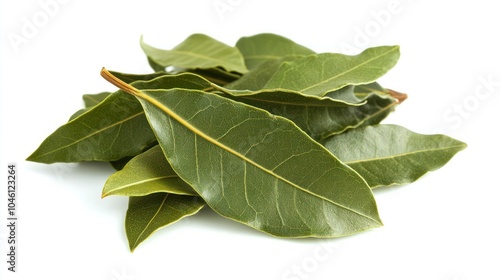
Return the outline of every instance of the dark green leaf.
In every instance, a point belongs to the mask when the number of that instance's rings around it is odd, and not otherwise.
[[[411,183],[430,171],[438,169],[448,162],[455,154],[465,148],[466,144],[444,135],[424,135],[415,133],[397,125],[377,125],[354,130],[332,137],[325,142],[325,147],[364,177],[371,187],[397,185]]]
[[[291,92],[282,91],[282,92],[261,91],[257,94],[253,94],[229,97],[232,99],[240,101],[266,110],[276,115],[282,116],[291,120],[304,131],[314,139],[320,141],[329,137],[343,132],[353,128],[376,124],[383,120],[394,108],[399,102],[389,96],[384,97],[374,94],[368,97],[363,103],[355,105],[324,97],[316,99],[312,96],[306,96]]]
[[[150,146],[156,139],[147,122],[141,106],[135,98],[121,91],[117,91],[109,96],[99,104],[59,128],[43,141],[39,147],[27,160],[46,163],[89,161],[114,161],[130,156],[135,156]],[[192,75],[179,74],[181,75],[164,76],[148,81],[140,81],[133,83],[135,87],[143,89],[151,89],[177,87],[200,89],[204,89],[208,84],[199,78],[193,79]]]
[[[276,236],[299,237],[313,236],[318,237],[344,236],[381,225],[373,195],[363,179],[355,172],[346,166],[287,119],[271,115],[265,111],[212,94],[194,90],[175,89],[151,92],[137,90],[121,83],[103,72],[103,76],[115,84],[138,96],[165,154],[175,172],[195,190],[207,203],[210,207],[223,216]]]
[[[46,163],[63,162],[94,161],[110,161],[133,155],[144,149],[150,143],[156,140],[148,125],[140,104],[122,92],[115,92],[104,101],[59,128],[42,142],[40,146],[27,160]]]
[[[126,216],[125,225],[130,250],[134,251],[140,243],[141,243],[156,231],[162,228],[170,225],[185,217],[193,215],[203,208],[205,204],[201,198],[197,197],[164,193],[158,193],[140,197],[129,197],[129,205]]]

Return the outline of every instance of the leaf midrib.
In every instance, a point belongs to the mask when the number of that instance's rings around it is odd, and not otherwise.
[[[357,211],[349,208],[336,202],[307,190],[288,180],[255,162],[229,147],[217,141],[211,137],[207,135],[195,127],[185,120],[176,113],[171,110],[166,106],[153,97],[147,94],[140,90],[137,95],[137,96],[150,103],[167,114],[169,116],[190,130],[196,135],[200,136],[207,141],[232,154],[246,162],[250,163],[259,169],[292,186],[299,190],[300,190],[313,196],[329,202],[339,207],[347,210],[374,221],[378,223],[375,219]]]
[[[338,74],[328,79],[315,84],[309,86],[298,91],[306,91],[310,89],[320,85],[328,82],[339,77],[355,70],[362,66],[363,66],[383,56],[384,56],[398,48],[397,46],[396,46],[379,55],[361,63],[356,66]]]
[[[135,186],[141,184],[164,179],[179,178],[177,175],[165,175],[167,176],[162,176],[150,178],[138,181],[124,185],[121,186],[113,189],[102,195],[105,196],[106,196],[121,190],[125,189],[129,187]]]
[[[462,144],[458,144],[456,145],[440,148],[426,149],[422,149],[409,152],[405,153],[400,153],[395,155],[379,157],[370,158],[359,160],[349,161],[345,161],[343,162],[349,165],[350,164],[358,164],[367,162],[371,162],[382,161],[382,160],[398,158],[412,155],[420,153],[422,153],[440,151],[454,149],[458,148],[462,148],[465,146]]]
[[[133,246],[134,248],[138,245],[140,238],[144,235],[145,231],[149,228],[152,222],[158,215],[162,208],[164,207],[166,199],[169,197],[169,193],[165,194],[165,197],[161,203],[160,208],[159,206],[156,212],[148,222],[147,224],[138,236],[134,242]]]
[[[60,147],[56,149],[50,151],[44,154],[38,156],[35,158],[41,158],[53,153],[55,153],[58,151],[77,144],[78,143],[84,140],[100,133],[117,125],[118,125],[122,124],[139,116],[144,114],[144,111],[141,111],[141,112],[126,118],[109,126],[107,126],[96,131],[83,137],[76,140],[66,145]]]

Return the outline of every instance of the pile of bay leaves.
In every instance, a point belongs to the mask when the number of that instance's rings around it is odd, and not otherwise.
[[[118,87],[118,91],[83,95],[85,109],[76,112],[67,122],[49,136],[27,160],[44,163],[94,161],[110,162],[117,171],[106,182],[101,196],[117,195],[130,196],[125,225],[131,251],[155,231],[193,214],[206,206],[225,217],[277,237],[338,237],[352,234],[382,225],[372,191],[375,187],[407,184],[445,164],[467,144],[443,135],[420,135],[397,125],[379,124],[407,96],[380,86],[376,81],[396,64],[400,54],[398,46],[385,46],[370,48],[355,56],[332,53],[317,53],[284,37],[272,34],[263,34],[240,38],[234,48],[202,34],[194,34],[171,50],[158,49],[141,42],[141,46],[155,72],[150,74],[126,74],[102,69],[101,76]]]

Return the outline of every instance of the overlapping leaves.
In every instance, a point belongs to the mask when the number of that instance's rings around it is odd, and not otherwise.
[[[282,237],[332,237],[349,235],[382,225],[372,191],[376,187],[411,183],[428,172],[441,167],[467,145],[444,135],[420,135],[398,126],[378,124],[406,99],[406,95],[382,87],[376,81],[396,64],[399,57],[399,46],[385,46],[368,49],[356,56],[330,53],[319,54],[284,37],[272,34],[262,34],[242,38],[232,47],[202,34],[194,34],[171,50],[165,50],[150,46],[141,39],[141,45],[154,72],[149,74],[128,74],[103,70],[101,75],[120,89],[116,92],[84,95],[85,108],[76,112],[68,122],[52,133],[28,159],[42,163],[93,161],[109,161],[118,171],[105,183],[102,196],[117,195],[130,197],[125,223],[129,246],[132,251],[152,233],[185,217],[195,214],[206,205],[223,216],[269,234]]]

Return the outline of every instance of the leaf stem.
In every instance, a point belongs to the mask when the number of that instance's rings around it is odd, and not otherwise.
[[[390,89],[386,89],[389,95],[398,100],[399,105],[400,104],[407,99],[408,95],[404,93],[398,92]]]
[[[142,94],[139,90],[132,86],[119,79],[108,71],[105,67],[103,67],[100,73],[103,78],[120,89],[135,96],[139,96]]]

